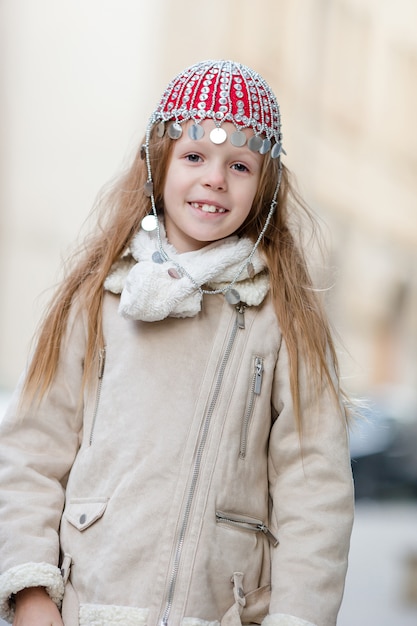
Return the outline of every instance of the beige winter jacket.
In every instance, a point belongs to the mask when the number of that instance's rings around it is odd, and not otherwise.
[[[230,305],[222,295],[206,296],[200,314],[184,319],[171,317],[154,323],[126,320],[118,314],[119,296],[107,292],[104,305],[105,351],[97,356],[97,377],[94,389],[89,388],[80,407],[80,389],[86,333],[82,315],[72,317],[63,349],[58,373],[51,391],[38,410],[21,417],[17,410],[18,394],[1,426],[0,445],[1,615],[12,619],[12,594],[27,586],[44,585],[59,606],[63,597],[64,626],[107,625],[231,626],[263,622],[264,626],[334,626],[343,591],[352,518],[352,483],[345,423],[325,388],[318,402],[307,394],[307,384],[301,387],[304,421],[301,451],[289,386],[287,353],[268,297],[260,306],[241,308]]]

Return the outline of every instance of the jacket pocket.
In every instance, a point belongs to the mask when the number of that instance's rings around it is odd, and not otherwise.
[[[216,522],[218,523],[227,525],[234,528],[249,532],[263,533],[271,544],[275,547],[278,545],[279,541],[273,534],[268,527],[263,521],[247,516],[239,515],[232,513],[228,513],[220,511],[216,511]]]
[[[239,454],[240,458],[245,459],[247,447],[248,433],[256,399],[260,395],[261,391],[264,365],[263,367],[263,359],[259,356],[255,356],[253,364],[253,371],[250,386],[249,394],[245,412],[243,418],[240,443],[240,452]]]
[[[102,517],[106,509],[108,501],[108,498],[97,498],[93,499],[87,498],[80,498],[76,499],[72,499],[67,506],[64,512],[64,516],[68,522],[78,530],[83,531],[89,527]]]

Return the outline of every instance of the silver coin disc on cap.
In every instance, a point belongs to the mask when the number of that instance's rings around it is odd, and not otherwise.
[[[271,153],[271,157],[274,159],[278,158],[280,155],[282,151],[282,144],[280,143],[276,143],[272,148]]]
[[[245,144],[247,140],[245,133],[239,130],[233,132],[230,138],[230,141],[234,147],[243,147]]]
[[[173,122],[175,123],[170,124],[168,128],[168,136],[172,139],[177,139],[181,137],[182,133],[182,129],[181,125],[177,122]]]
[[[259,150],[259,153],[263,155],[267,153],[268,153],[271,148],[271,143],[270,139],[266,138],[265,138],[262,143],[262,145]]]
[[[225,130],[223,128],[217,127],[213,129],[212,129],[209,136],[212,143],[219,145],[225,142],[227,138],[227,134]]]
[[[161,138],[164,135],[165,131],[165,124],[162,120],[157,126],[156,128],[157,136]]]
[[[248,146],[250,150],[254,152],[258,152],[261,148],[263,143],[263,139],[259,136],[257,135],[253,135],[248,141]]]
[[[193,140],[197,140],[201,139],[204,135],[204,130],[202,126],[198,124],[192,124],[188,129],[188,133],[189,137]]]

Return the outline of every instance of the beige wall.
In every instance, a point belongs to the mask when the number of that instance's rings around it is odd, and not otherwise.
[[[184,66],[207,57],[231,57],[255,67],[272,84],[281,103],[288,166],[296,172],[302,193],[329,225],[332,244],[331,262],[336,286],[328,296],[330,313],[354,358],[342,358],[351,389],[363,391],[376,384],[397,383],[415,386],[416,381],[417,227],[417,152],[415,112],[417,108],[417,35],[417,4],[412,0],[398,0],[394,3],[371,0],[214,0],[209,4],[190,0],[137,2],[133,0],[94,0],[57,3],[53,0],[4,0],[0,7],[0,64],[3,111],[0,122],[2,140],[0,146],[0,284],[2,296],[0,311],[0,385],[12,386],[23,363],[28,341],[45,298],[34,298],[54,280],[59,263],[87,213],[100,186],[118,170],[142,132],[146,118],[166,82]]]
[[[43,293],[56,280],[61,263],[87,215],[101,186],[119,171],[143,132],[142,123],[162,88],[151,64],[158,54],[157,42],[151,35],[149,24],[155,25],[155,16],[161,13],[160,0],[140,2],[105,0],[73,1],[38,0],[4,0],[0,5],[0,84],[1,88],[0,147],[0,386],[12,387],[23,365],[29,341],[48,294]]]

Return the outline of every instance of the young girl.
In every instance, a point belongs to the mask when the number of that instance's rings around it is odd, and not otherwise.
[[[304,257],[290,226],[298,206],[284,163],[279,105],[268,84],[252,69],[230,61],[208,61],[187,68],[171,81],[150,119],[144,141],[132,165],[109,196],[109,211],[55,296],[40,331],[33,356],[0,430],[1,615],[17,626],[118,626],[235,626],[260,623],[264,626],[334,626],[342,597],[352,519],[352,486],[345,414],[339,389],[335,352],[327,323],[310,280]]]

